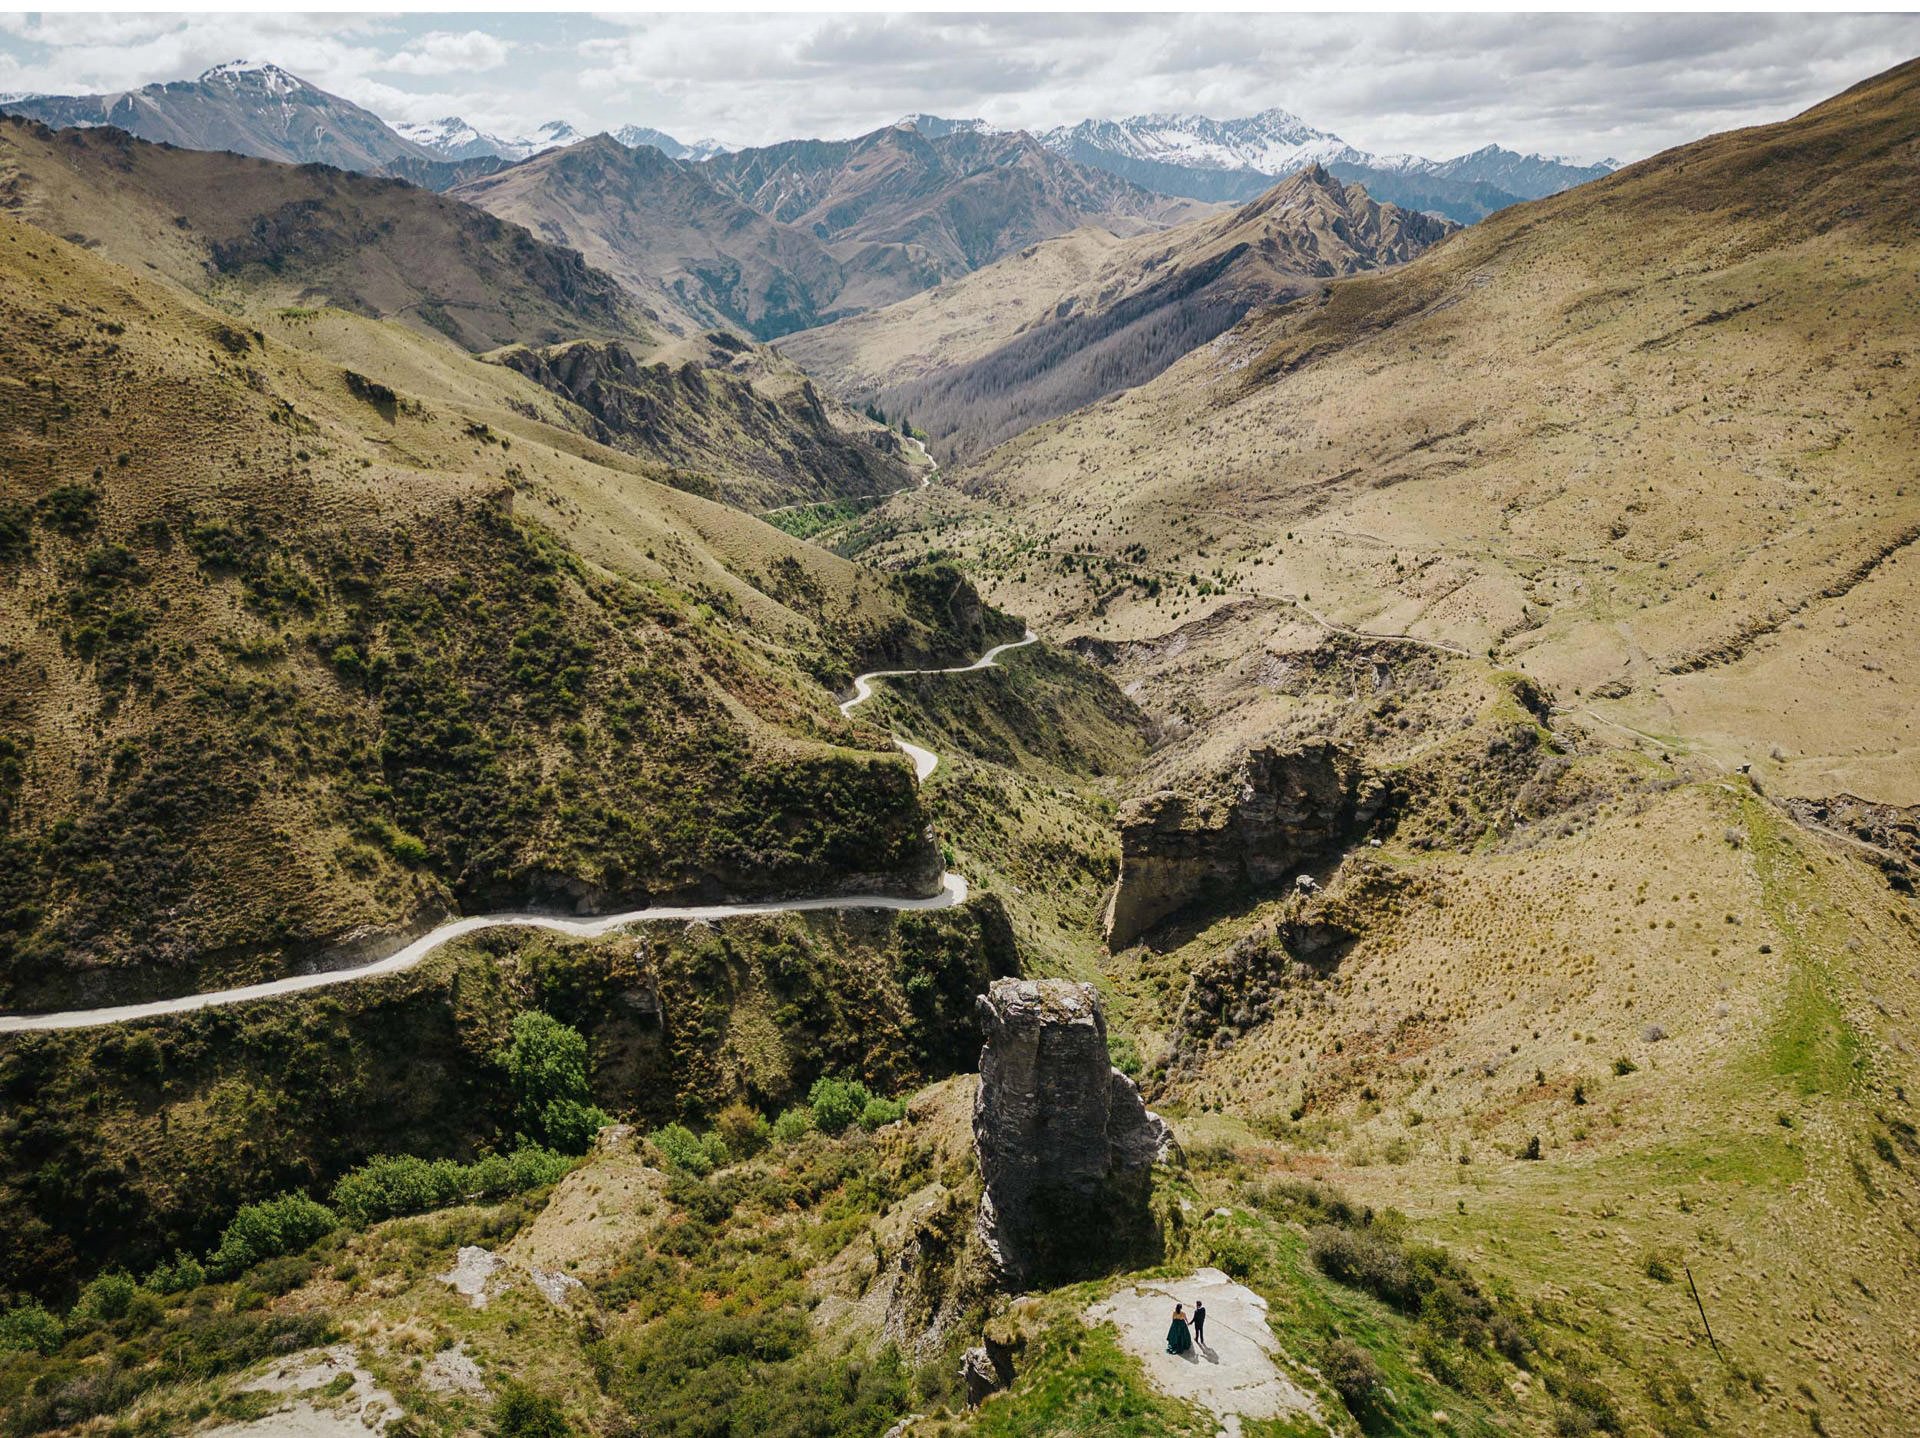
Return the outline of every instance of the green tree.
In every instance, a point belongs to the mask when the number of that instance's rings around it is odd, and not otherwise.
[[[587,1044],[580,1032],[540,1011],[524,1011],[513,1020],[511,1042],[498,1056],[515,1098],[515,1123],[523,1142],[541,1144],[563,1153],[583,1153],[609,1117],[592,1103],[587,1077]]]

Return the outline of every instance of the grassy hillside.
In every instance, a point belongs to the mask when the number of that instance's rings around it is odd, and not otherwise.
[[[279,969],[288,959],[422,921],[455,905],[704,892],[777,893],[926,886],[939,871],[907,766],[877,730],[841,721],[828,695],[858,661],[928,652],[957,656],[984,633],[982,613],[951,576],[924,586],[867,574],[726,508],[648,481],[619,455],[525,420],[511,430],[321,360],[11,219],[0,245],[15,414],[4,451],[6,704],[6,977],[9,1005],[164,990]]]
[[[861,416],[807,392],[801,376],[766,352],[723,336],[673,341],[639,296],[568,250],[467,205],[390,180],[148,144],[114,130],[52,131],[20,119],[0,119],[0,194],[16,216],[140,272],[157,272],[237,319],[424,398],[443,389],[449,402],[500,410],[495,426],[534,417],[657,461],[654,477],[750,508],[892,490],[909,482],[895,439]],[[435,349],[447,345],[516,366],[528,382],[482,374]],[[532,361],[557,350],[599,362]]]
[[[662,925],[586,943],[503,929],[457,945],[408,973],[289,1002],[262,1003],[114,1029],[16,1037],[0,1049],[0,1090],[8,1096],[0,1143],[0,1206],[12,1234],[0,1286],[63,1301],[102,1268],[147,1270],[176,1251],[209,1249],[236,1208],[292,1187],[324,1192],[344,1170],[384,1151],[463,1157],[515,1145],[512,1084],[496,1059],[517,1013],[537,1008],[586,1035],[591,1099],[617,1118],[656,1127],[679,1120],[705,1122],[736,1101],[774,1112],[801,1100],[822,1074],[853,1075],[885,1095],[970,1067],[978,1052],[972,995],[1017,962],[1003,913],[989,901],[923,915],[867,913],[758,919],[725,925]]]
[[[261,308],[327,304],[445,336],[469,351],[507,343],[648,334],[650,317],[611,278],[589,267],[579,255],[471,208],[404,184],[316,166],[293,166],[221,152],[181,150],[142,141],[110,128],[54,131],[18,117],[0,117],[0,192],[13,215],[128,266],[153,269],[189,289],[215,298],[233,292]]]

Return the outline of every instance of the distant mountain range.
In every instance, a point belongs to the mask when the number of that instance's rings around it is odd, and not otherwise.
[[[503,137],[480,130],[457,116],[429,122],[403,122],[394,127],[399,134],[444,160],[458,161],[489,157],[515,162],[583,141],[589,137],[564,120],[547,121],[529,136]],[[613,138],[629,148],[652,147],[674,159],[699,161],[730,152],[732,147],[708,139],[687,144],[655,128],[630,124],[610,132]]]
[[[1315,162],[1341,179],[1363,184],[1373,198],[1470,224],[1505,205],[1547,196],[1612,172],[1618,166],[1609,160],[1592,166],[1491,146],[1441,162],[1407,154],[1379,155],[1364,151],[1280,108],[1239,119],[1221,121],[1200,115],[1150,114],[1119,120],[1088,120],[1046,131],[1037,138],[1052,151],[1081,164],[1106,170],[1159,193],[1215,202],[1245,202],[1270,188],[1276,179]],[[985,121],[916,115],[908,118],[925,133],[994,133]]]
[[[556,118],[521,136],[490,133],[457,116],[395,125],[272,64],[233,61],[186,80],[110,94],[0,100],[0,109],[58,128],[111,126],[144,140],[398,178],[478,206],[588,257],[676,334],[725,327],[763,341],[891,304],[1090,223],[1124,237],[1193,218],[1195,202],[1243,204],[1314,164],[1383,204],[1467,223],[1520,200],[1546,195],[1608,172],[1490,146],[1447,161],[1368,154],[1278,108],[1227,122],[1182,114],[1084,122],[1036,136],[974,120],[918,114],[851,140],[797,140],[737,151],[710,140],[690,144],[638,124],[595,138]]]
[[[1590,166],[1491,145],[1447,160],[1370,153],[1275,107],[1241,119],[1219,120],[1191,114],[1147,114],[1119,120],[1086,120],[1046,131],[1035,138],[1050,153],[1161,195],[1213,203],[1245,203],[1306,164],[1320,163],[1342,180],[1362,183],[1374,199],[1469,224],[1506,205],[1554,194],[1617,169],[1613,160]],[[443,189],[588,138],[567,120],[551,120],[528,135],[498,136],[457,117],[390,125],[362,107],[318,88],[274,65],[234,60],[196,78],[103,95],[0,97],[0,108],[58,127],[112,124],[144,139],[398,176],[430,188]],[[707,162],[743,152],[711,138],[687,143],[653,127],[629,124],[611,132],[627,148],[647,146],[679,161]],[[983,120],[915,113],[900,120],[930,141],[1012,135]],[[749,152],[758,155],[861,143],[853,141],[793,141]]]
[[[151,84],[135,90],[83,96],[0,95],[0,109],[59,128],[112,125],[140,138],[194,149],[230,151],[288,163],[322,163],[366,173],[394,174],[431,188],[446,188],[474,174],[472,161],[517,162],[588,138],[566,120],[551,120],[525,136],[501,137],[457,117],[390,124],[365,108],[322,89],[273,64],[238,60],[213,67],[193,80]],[[649,145],[676,159],[700,161],[730,149],[712,140],[685,144],[655,128],[628,124],[613,133],[626,146]]]
[[[618,278],[675,330],[726,327],[764,340],[897,301],[1036,243],[1093,222],[1130,234],[1182,216],[1186,207],[1103,172],[1065,161],[1024,134],[983,136],[958,132],[931,140],[914,127],[898,124],[848,142],[803,141],[727,154],[702,163],[674,160],[650,145],[629,146],[603,135],[468,180],[449,193],[585,255],[591,264]]]

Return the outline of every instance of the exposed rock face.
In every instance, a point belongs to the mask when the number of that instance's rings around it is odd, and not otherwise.
[[[1002,979],[979,1002],[986,1039],[974,1112],[975,1146],[984,1182],[979,1219],[981,1235],[1002,1283],[1019,1288],[1034,1282],[1061,1282],[1150,1254],[1159,1246],[1148,1203],[1152,1165],[1178,1151],[1166,1123],[1147,1109],[1134,1083],[1110,1065],[1103,1009],[1093,987],[1069,981]]]
[[[1125,947],[1158,922],[1201,897],[1277,883],[1309,861],[1339,849],[1380,817],[1391,803],[1392,789],[1350,752],[1326,740],[1314,740],[1292,750],[1251,749],[1237,767],[1220,776],[1200,795],[1165,790],[1128,804],[1120,814],[1121,870],[1106,916],[1106,935],[1111,948]]]
[[[966,1385],[966,1405],[976,1408],[1001,1389],[1014,1387],[1014,1347],[989,1337],[960,1355],[960,1382]]]

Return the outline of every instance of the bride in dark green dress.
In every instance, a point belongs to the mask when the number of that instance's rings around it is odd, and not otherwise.
[[[1167,1340],[1167,1353],[1175,1355],[1184,1354],[1190,1350],[1192,1345],[1189,1327],[1182,1305],[1176,1303]]]

